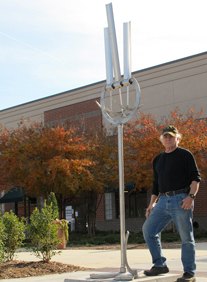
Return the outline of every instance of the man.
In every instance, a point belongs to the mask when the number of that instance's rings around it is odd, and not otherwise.
[[[143,226],[143,232],[145,240],[151,253],[154,266],[149,270],[144,271],[145,275],[150,276],[154,276],[169,272],[166,262],[166,258],[163,256],[160,239],[158,235],[169,223],[173,219],[182,240],[182,253],[181,258],[184,270],[184,273],[182,277],[177,279],[177,282],[183,282],[188,281],[192,282],[196,281],[195,276],[196,267],[195,260],[195,243],[193,233],[192,219],[193,215],[194,200],[199,188],[200,176],[195,160],[191,152],[177,146],[181,137],[178,131],[174,126],[165,126],[160,138],[165,148],[165,151],[156,156],[153,162],[153,167],[154,175],[153,186],[150,204],[146,211],[146,220]]]

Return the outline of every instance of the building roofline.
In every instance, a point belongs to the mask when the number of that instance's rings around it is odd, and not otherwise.
[[[10,107],[2,110],[0,110],[0,113],[9,109],[12,109],[21,106],[29,104],[34,102],[39,101],[60,95],[64,94],[81,89],[87,87],[89,87],[96,84],[102,83],[106,80],[104,79],[105,80],[98,81],[94,83],[88,84],[80,87],[74,88],[70,90],[66,90],[66,91],[54,94],[41,98],[27,102]],[[164,63],[150,67],[143,69],[131,72],[133,73],[131,74],[139,73],[145,71],[146,71],[163,66],[174,63],[182,61],[188,59],[192,58],[206,54],[207,54],[207,51],[200,53],[193,55],[192,55],[178,59]]]
[[[136,71],[132,72],[135,73],[141,72],[145,71],[159,67],[174,63],[186,60],[192,58],[197,57],[202,55],[207,54],[207,51],[200,53],[193,55],[192,55],[178,59],[164,63],[150,67]]]

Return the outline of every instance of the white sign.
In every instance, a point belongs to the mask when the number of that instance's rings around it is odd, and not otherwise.
[[[66,220],[70,222],[72,218],[72,206],[65,206],[65,214]]]

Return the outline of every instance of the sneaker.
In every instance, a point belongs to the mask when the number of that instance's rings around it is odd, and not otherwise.
[[[164,274],[169,272],[169,268],[166,266],[162,267],[158,267],[154,266],[149,270],[145,270],[144,273],[146,276],[156,276],[160,274]]]
[[[196,280],[195,276],[194,276],[189,273],[185,272],[182,277],[177,279],[177,282],[195,282]]]

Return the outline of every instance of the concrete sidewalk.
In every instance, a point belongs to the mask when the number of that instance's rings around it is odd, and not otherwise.
[[[6,279],[0,281],[11,282],[44,282],[48,281],[55,282],[68,282],[75,281],[73,282],[88,281],[117,281],[113,278],[107,279],[91,279],[89,274],[106,273],[113,273],[111,272],[119,273],[121,264],[121,250],[94,250],[90,249],[86,250],[75,250],[67,249],[62,251],[62,255],[57,255],[52,258],[53,261],[85,267],[91,268],[91,271],[80,271],[71,273],[57,274],[35,277],[24,278]],[[167,258],[168,267],[170,268],[170,273],[168,274],[157,277],[147,277],[142,275],[134,280],[136,281],[151,281],[155,282],[160,281],[167,282],[176,281],[177,277],[183,274],[182,264],[180,259],[181,253],[181,249],[163,249],[163,253]],[[127,252],[127,257],[130,267],[139,271],[146,269],[150,269],[152,266],[150,253],[149,253],[148,249],[129,249]],[[196,282],[202,282],[207,281],[207,243],[196,243],[196,259],[197,265]],[[35,256],[28,252],[20,252],[15,259],[27,261],[39,261]]]

